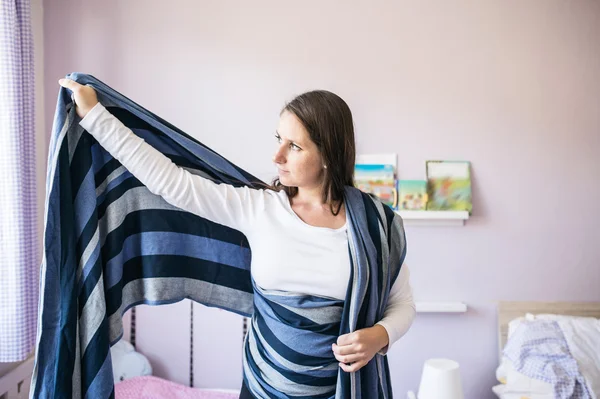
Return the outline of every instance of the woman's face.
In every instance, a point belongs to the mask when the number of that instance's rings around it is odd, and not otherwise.
[[[276,134],[277,148],[273,160],[278,168],[279,180],[284,186],[309,188],[319,186],[323,178],[323,167],[321,155],[316,145],[310,138],[309,134],[300,121],[292,112],[284,111],[280,118]]]

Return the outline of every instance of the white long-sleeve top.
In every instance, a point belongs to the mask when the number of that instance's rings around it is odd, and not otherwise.
[[[350,276],[350,262],[348,249],[347,226],[335,229],[308,225],[293,210],[285,192],[219,184],[178,167],[172,161],[136,135],[99,102],[80,122],[81,126],[94,136],[101,145],[153,193],[162,197],[172,205],[218,223],[241,231],[247,238],[252,252],[251,265],[251,275],[257,285],[265,289],[277,290],[329,297],[344,301]],[[407,332],[415,317],[415,306],[409,281],[409,268],[404,264],[392,288],[383,318],[377,323],[384,327],[388,334],[389,344],[381,353],[387,353],[389,347]]]

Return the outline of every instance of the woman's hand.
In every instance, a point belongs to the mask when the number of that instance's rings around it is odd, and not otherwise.
[[[70,79],[60,79],[59,84],[63,87],[70,89],[73,93],[73,97],[75,102],[76,112],[79,117],[83,119],[87,114],[98,102],[96,91],[90,86],[85,86],[78,83]]]
[[[358,330],[352,333],[346,334],[338,337],[337,344],[333,344],[332,347],[335,357],[340,363],[340,367],[347,372],[355,372],[364,366],[383,348],[389,344],[389,338],[387,332],[383,326],[376,325],[372,327]]]

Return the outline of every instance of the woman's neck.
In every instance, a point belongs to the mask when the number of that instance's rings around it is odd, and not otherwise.
[[[292,202],[293,205],[299,205],[313,209],[329,209],[333,206],[334,210],[338,208],[340,201],[323,201],[323,194],[321,189],[315,190],[304,188],[298,188],[298,193],[293,197]]]

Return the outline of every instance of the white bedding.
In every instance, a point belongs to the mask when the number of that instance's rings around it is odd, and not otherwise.
[[[551,320],[557,323],[562,331],[572,356],[576,360],[579,371],[584,378],[591,398],[600,399],[600,319],[545,314],[541,315],[533,315],[529,314],[524,317],[513,320],[509,324],[509,338],[523,320]],[[540,380],[531,378],[515,370],[509,359],[504,355],[496,372],[498,380],[504,383],[494,387],[493,391],[502,399],[522,398],[535,399],[553,398],[553,387],[550,383]]]
[[[499,398],[504,399],[554,399],[553,394],[543,394],[533,393],[530,391],[517,391],[513,389],[509,389],[505,384],[500,384],[493,387],[492,390]]]

